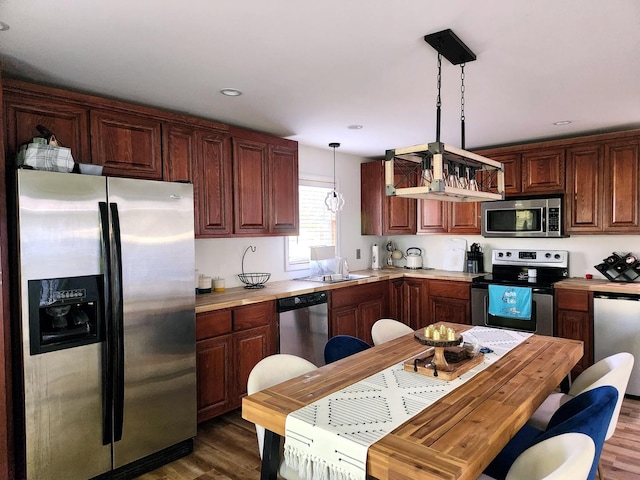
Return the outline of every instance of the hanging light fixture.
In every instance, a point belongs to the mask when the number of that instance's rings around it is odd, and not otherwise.
[[[340,143],[334,142],[328,144],[328,146],[333,148],[333,190],[328,193],[325,199],[325,204],[328,210],[334,213],[341,211],[343,207],[345,202],[343,197],[341,193],[337,192],[336,187],[336,148],[340,147]]]
[[[504,167],[501,163],[465,150],[465,100],[464,69],[465,63],[476,59],[475,54],[448,28],[447,30],[424,36],[425,42],[429,43],[438,53],[438,59],[436,113],[436,137],[435,142],[407,147],[386,150],[385,181],[387,195],[411,198],[434,199],[446,201],[462,201],[473,202],[504,199]],[[441,59],[442,55],[454,65],[461,65],[461,148],[454,147],[440,141],[441,105]],[[407,179],[413,178],[417,179],[415,185],[398,188],[394,185],[394,180],[400,177],[406,186]],[[403,175],[399,175],[394,170],[396,164]]]

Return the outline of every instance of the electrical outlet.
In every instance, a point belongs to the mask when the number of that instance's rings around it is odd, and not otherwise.
[[[360,259],[361,257],[361,251],[360,249],[356,249],[356,259]]]

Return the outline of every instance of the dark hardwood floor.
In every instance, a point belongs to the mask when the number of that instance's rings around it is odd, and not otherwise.
[[[240,409],[200,424],[194,447],[194,451],[191,455],[173,462],[138,478],[138,480],[258,480],[260,465],[256,435],[253,425],[241,419]],[[638,480],[640,476],[640,400],[625,398],[615,434],[605,445],[601,458],[603,480]]]

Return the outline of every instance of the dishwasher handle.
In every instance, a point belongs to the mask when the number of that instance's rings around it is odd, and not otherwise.
[[[282,298],[277,301],[277,309],[278,313],[305,308],[316,305],[326,304],[328,296],[327,292],[314,292],[314,293],[298,295],[290,297]]]
[[[622,300],[636,301],[640,301],[640,294],[619,293],[603,292],[594,292],[594,299]]]

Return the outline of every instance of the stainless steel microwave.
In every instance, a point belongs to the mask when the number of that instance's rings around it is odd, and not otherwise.
[[[481,232],[484,237],[517,237],[521,238],[530,237],[558,238],[563,236],[562,197],[550,197],[549,198],[527,199],[517,199],[501,201],[486,202],[482,203],[482,225]]]

